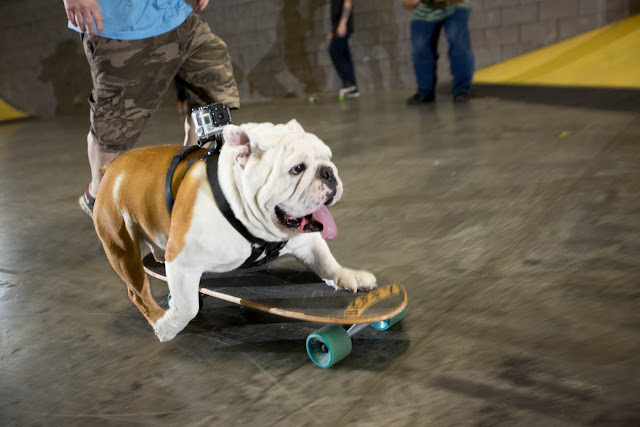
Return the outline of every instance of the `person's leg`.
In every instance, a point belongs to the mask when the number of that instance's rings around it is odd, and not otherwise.
[[[231,59],[225,42],[219,37],[212,33],[208,25],[199,15],[192,13],[178,29],[181,39],[185,40],[181,52],[182,63],[178,75],[184,83],[189,95],[189,109],[217,102],[222,103],[231,109],[237,109],[240,105],[238,89],[233,74]],[[197,138],[189,115],[185,119],[185,145],[196,145]]]
[[[195,126],[192,125],[192,121],[190,115],[186,115],[184,123],[184,127],[185,135],[183,143],[184,146],[192,146],[197,144],[198,138],[195,132]]]
[[[462,8],[457,11],[444,22],[445,31],[449,44],[449,53],[451,72],[453,79],[453,85],[452,89],[454,94],[467,94],[471,91],[474,68],[474,56],[472,50],[468,28],[468,24],[470,9]]]
[[[343,83],[343,87],[356,86],[356,79],[351,55],[349,47],[349,35],[341,38],[334,34],[331,40],[329,48],[330,55],[335,68]]]
[[[353,71],[353,67],[350,63],[350,57],[348,47],[348,37],[341,38],[334,34],[330,42],[329,51],[334,66],[342,82],[343,87],[351,86],[355,85],[355,77]]]
[[[349,84],[347,84],[343,87],[347,88],[351,88],[355,87],[356,89],[351,89],[350,94],[357,93],[357,83],[354,68],[353,62],[350,50],[349,41],[350,34],[343,39],[345,39],[344,52],[344,59],[345,75]]]
[[[93,89],[89,99],[91,115],[91,128],[87,137],[87,150],[91,174],[91,182],[80,200],[81,207],[86,211],[92,208],[91,198],[96,197],[102,177],[101,169],[122,152],[133,147],[153,111],[158,107],[179,66],[177,37],[170,32],[161,36],[140,40],[117,40],[98,37],[83,37],[83,44],[91,70]],[[164,60],[160,61],[150,59],[155,51],[162,51]]]
[[[437,48],[440,29],[442,24],[438,22],[429,22],[421,20],[412,20],[410,25],[412,49],[412,57],[418,88],[417,94],[426,99],[433,99],[437,77],[436,72],[437,61],[438,57]]]
[[[90,131],[87,136],[87,150],[91,173],[91,181],[88,188],[89,196],[95,198],[97,194],[98,188],[102,178],[101,168],[108,163],[116,158],[120,155],[120,151],[115,151],[101,147],[93,136],[93,135]]]
[[[329,45],[329,53],[334,67],[344,86],[344,79],[342,73],[341,65],[340,60],[341,62],[341,56],[339,50],[340,44],[339,40],[336,40],[336,36],[332,35]]]
[[[177,108],[179,113],[186,114],[188,113],[188,95],[186,89],[178,76],[174,77],[174,85],[176,90],[177,102]]]

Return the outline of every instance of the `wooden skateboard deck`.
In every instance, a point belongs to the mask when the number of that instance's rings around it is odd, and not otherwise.
[[[354,293],[344,290],[335,290],[310,271],[297,269],[263,268],[245,269],[224,273],[204,273],[201,278],[199,293],[217,298],[246,307],[275,315],[299,320],[323,323],[327,325],[309,335],[306,341],[307,354],[318,367],[328,368],[344,358],[351,352],[352,345],[351,337],[369,326],[384,331],[404,317],[407,304],[407,294],[402,286],[393,282],[379,281],[379,287],[373,290]],[[143,259],[144,270],[151,276],[166,281],[164,264],[156,262],[151,254]],[[347,330],[344,325],[351,325]]]
[[[354,293],[344,290],[336,290],[311,272],[302,270],[278,270],[270,271],[263,268],[251,270],[237,270],[227,273],[204,273],[201,279],[200,293],[253,309],[276,315],[299,320],[323,323],[348,325],[373,323],[390,319],[404,311],[407,304],[407,293],[401,285],[390,281],[383,281],[375,290]],[[155,261],[149,254],[143,261],[145,271],[151,276],[166,281],[164,265]]]

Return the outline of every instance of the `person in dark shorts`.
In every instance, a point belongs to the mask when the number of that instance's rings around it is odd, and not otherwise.
[[[124,151],[134,146],[152,113],[156,110],[176,75],[185,84],[191,105],[197,106],[220,102],[231,108],[239,108],[239,96],[226,43],[211,31],[208,25],[197,13],[207,6],[209,0],[196,0],[194,8],[182,0],[165,0],[161,2],[147,0],[102,2],[100,7],[97,0],[63,0],[71,28],[81,33],[84,50],[91,70],[93,89],[89,99],[91,125],[87,138],[91,180],[79,201],[80,207],[91,216],[94,202],[102,176],[100,169]],[[195,135],[187,117],[185,121],[185,144],[196,143]]]
[[[339,92],[340,95],[346,97],[355,97],[359,96],[353,64],[349,46],[349,40],[350,36],[353,32],[353,0],[331,0],[331,16],[332,32],[328,35],[329,43],[329,51],[332,61],[337,72],[342,81],[342,87]]]

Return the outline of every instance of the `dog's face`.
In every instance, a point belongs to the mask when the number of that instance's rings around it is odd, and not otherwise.
[[[321,231],[324,238],[330,239],[336,236],[337,230],[327,206],[333,205],[340,199],[343,190],[336,166],[331,162],[331,150],[315,135],[305,132],[297,121],[293,120],[285,125],[274,125],[270,123],[234,125],[227,125],[224,130],[225,145],[222,150],[233,150],[235,162],[233,176],[247,213],[269,230],[281,230],[289,235],[301,232],[310,232]]]

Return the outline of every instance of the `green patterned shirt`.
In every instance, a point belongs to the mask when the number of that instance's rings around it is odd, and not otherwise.
[[[422,0],[415,9],[413,15],[413,19],[431,22],[436,22],[441,21],[447,18],[457,11],[460,8],[470,8],[470,0],[465,0],[460,3],[453,3],[447,2],[437,3],[433,0]]]

